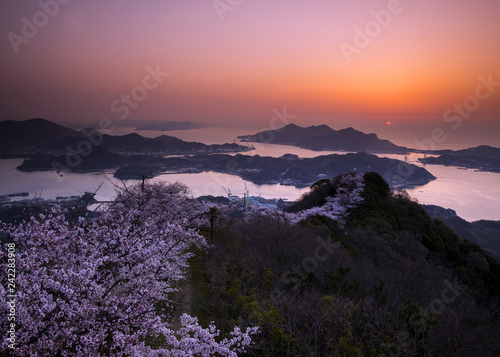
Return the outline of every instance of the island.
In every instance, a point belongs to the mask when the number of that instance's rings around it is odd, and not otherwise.
[[[325,155],[312,158],[299,158],[293,155],[286,155],[281,158],[243,155],[210,154],[170,157],[162,157],[146,155],[135,155],[123,156],[107,152],[101,148],[88,156],[82,159],[79,165],[69,171],[84,172],[116,169],[114,177],[125,180],[134,179],[151,178],[164,173],[198,173],[211,171],[235,175],[256,184],[278,184],[299,187],[306,187],[323,178],[331,178],[339,174],[349,171],[367,172],[374,171],[382,175],[387,182],[394,188],[401,188],[413,186],[424,185],[436,178],[423,168],[394,159],[380,157],[364,152],[341,155],[337,154]],[[40,157],[27,159],[19,166],[17,170],[26,171],[53,170],[55,162],[64,163],[65,156],[57,157]]]
[[[164,121],[166,122],[155,123],[139,126],[134,130],[143,130],[164,131],[187,130],[204,128],[206,125],[189,121]]]
[[[114,170],[114,176],[120,179],[136,179],[151,178],[164,173],[195,173],[211,171],[236,175],[255,184],[279,184],[300,187],[306,187],[323,178],[330,178],[347,171],[378,172],[394,188],[423,185],[436,178],[423,168],[394,159],[381,158],[366,152],[326,155],[309,158],[302,158],[293,154],[286,154],[280,158],[244,155],[239,153],[254,150],[253,147],[232,143],[209,145],[197,142],[187,142],[171,136],[163,135],[153,138],[144,137],[136,133],[117,136],[103,134],[95,129],[86,129],[78,131],[41,119],[34,119],[22,122],[11,121],[0,122],[0,158],[19,157],[26,159],[16,168],[21,171],[36,171],[53,170],[61,176],[66,171],[79,173]],[[341,133],[349,138],[367,135],[350,129]],[[370,134],[374,143],[379,142],[389,150],[392,146]],[[289,133],[297,128],[292,125],[285,129],[284,133]],[[309,130],[313,133],[318,131],[317,127]],[[320,131],[327,131],[325,127],[319,127]]]
[[[449,166],[456,166],[463,169],[475,169],[481,171],[485,171],[497,173],[500,173],[500,148],[483,145],[477,147],[455,151],[447,151],[436,157],[428,157],[419,159],[419,161],[425,164],[433,164]]]
[[[99,155],[114,154],[125,156],[136,155],[150,155],[159,156],[176,155],[244,152],[254,150],[251,147],[234,143],[208,145],[200,142],[188,142],[172,136],[163,135],[153,138],[144,137],[136,133],[124,135],[114,135],[104,134],[94,128],[90,128],[79,131],[68,128],[40,118],[23,121],[6,121],[0,122],[0,158],[32,158],[45,159],[65,155],[72,155],[72,152],[86,152],[80,156],[87,156],[87,150]],[[113,159],[111,155],[107,155],[109,159]]]
[[[302,148],[317,151],[342,151],[357,152],[362,151],[378,153],[405,154],[410,150],[406,147],[398,146],[387,140],[379,139],[375,133],[367,134],[349,127],[338,131],[333,129],[326,125],[303,127],[293,124],[289,124],[278,129],[262,131],[258,133],[251,135],[238,136],[242,141],[267,143],[296,146]]]

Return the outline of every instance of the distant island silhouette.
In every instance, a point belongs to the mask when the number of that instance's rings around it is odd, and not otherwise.
[[[302,148],[318,151],[323,151],[327,150],[336,151],[349,151],[356,152],[363,151],[381,153],[404,154],[410,150],[406,147],[396,145],[387,140],[381,139],[374,133],[366,134],[351,127],[337,131],[326,125],[303,127],[293,124],[289,124],[279,129],[262,131],[252,135],[248,135],[238,136],[239,139],[250,142],[260,142],[296,146]]]

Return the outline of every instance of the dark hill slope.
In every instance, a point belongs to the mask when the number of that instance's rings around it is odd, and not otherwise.
[[[437,253],[444,262],[453,262],[464,283],[478,287],[483,285],[487,287],[492,295],[500,299],[500,263],[486,253],[478,244],[472,243],[461,237],[453,230],[447,226],[439,219],[432,219],[418,203],[414,202],[405,194],[393,194],[388,185],[377,173],[367,173],[365,177],[365,188],[363,194],[365,201],[351,213],[349,225],[354,226],[365,226],[373,228],[377,233],[393,235],[406,231],[415,233],[420,237],[425,247],[431,252]]]
[[[464,167],[472,169],[476,169],[498,173],[500,173],[500,148],[483,145],[477,147],[455,151],[443,151],[440,156],[434,157],[420,158],[419,161],[426,164],[433,164]]]
[[[457,156],[472,156],[490,158],[495,158],[500,159],[500,148],[498,148],[486,145],[483,145],[475,147],[454,151],[448,151],[441,154],[447,154]]]
[[[71,155],[75,151],[86,151],[97,147],[101,148],[99,155],[94,155],[92,160],[87,161],[88,167],[92,166],[93,161],[100,167],[105,167],[102,162],[95,161],[103,158],[104,150],[114,154],[125,155],[154,155],[159,156],[185,154],[201,154],[222,153],[243,152],[252,150],[252,148],[232,143],[209,145],[198,142],[188,142],[171,136],[163,135],[153,138],[144,137],[135,133],[120,136],[103,134],[94,129],[85,129],[81,131],[76,131],[43,119],[34,119],[23,121],[8,121],[0,122],[0,156],[6,158],[16,157],[33,158],[40,163],[29,163],[34,167],[42,167],[42,160],[49,161],[49,157]]]
[[[33,149],[42,144],[64,137],[83,137],[79,132],[40,118],[33,119],[24,121],[4,121],[0,122],[0,152],[14,150],[18,148],[27,149]]]
[[[135,133],[126,135],[116,136],[104,135],[102,146],[112,152],[117,153],[151,154],[167,155],[180,154],[204,154],[215,153],[238,152],[250,151],[251,148],[233,143],[207,145],[199,142],[188,142],[172,136],[163,135],[153,138],[143,137]]]
[[[470,242],[479,244],[485,251],[488,254],[495,258],[500,262],[500,221],[493,221],[483,220],[472,222],[467,221],[458,216],[454,210],[432,205],[421,205],[432,218],[438,218],[451,228],[455,230],[460,236],[470,241]]]
[[[206,322],[213,321],[229,330],[234,322],[262,326],[256,349],[247,352],[252,356],[497,356],[500,351],[498,300],[500,275],[499,264],[478,247],[461,238],[438,220],[432,220],[419,205],[400,194],[394,195],[385,181],[376,173],[365,174],[364,202],[352,211],[345,226],[323,216],[310,217],[293,226],[276,215],[251,216],[243,219],[221,212],[217,220],[214,237],[214,248],[206,258],[197,260],[193,274],[193,312]],[[314,185],[303,206],[323,204],[327,196],[335,193],[336,180],[324,180]]]

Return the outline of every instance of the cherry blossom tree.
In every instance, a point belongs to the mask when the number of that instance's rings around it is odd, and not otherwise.
[[[319,215],[325,216],[337,221],[346,217],[351,209],[357,206],[360,202],[364,201],[361,195],[364,189],[363,176],[360,174],[349,173],[342,176],[339,180],[336,189],[336,194],[332,197],[326,197],[326,203],[323,205],[306,209],[296,213],[285,213],[285,217],[292,223],[297,223],[310,216]]]
[[[322,215],[330,218],[336,221],[343,219],[349,214],[350,210],[358,205],[363,201],[362,193],[364,189],[364,182],[362,174],[351,172],[341,176],[336,183],[336,192],[334,196],[325,197],[326,203],[322,205],[305,209],[295,213],[285,212],[275,207],[264,206],[260,205],[249,205],[246,209],[243,219],[248,222],[252,222],[263,216],[270,216],[283,219],[292,224],[296,224],[307,217],[317,215]],[[233,202],[222,204],[212,204],[218,211],[221,215],[226,217],[231,216],[234,212],[241,211],[241,206]]]
[[[235,356],[251,345],[251,335],[257,333],[258,327],[249,328],[244,332],[236,327],[229,338],[221,339],[214,324],[202,329],[194,317],[182,314],[178,330],[172,327],[172,293],[177,290],[179,281],[185,278],[185,273],[191,253],[187,250],[194,246],[203,249],[207,247],[206,241],[196,230],[207,218],[204,205],[189,198],[187,188],[180,184],[148,184],[143,187],[138,185],[119,193],[115,202],[105,209],[97,220],[92,222],[80,217],[76,223],[69,223],[61,209],[54,208],[46,215],[41,215],[17,226],[2,224],[0,232],[11,235],[16,247],[15,349],[10,348],[11,342],[5,332],[1,340],[0,353],[15,356],[37,355],[42,356],[182,356],[203,355]],[[0,325],[3,332],[9,327],[7,298],[9,294],[6,274],[0,274]],[[7,262],[6,249],[0,251],[0,262],[4,268]],[[153,348],[150,342],[158,341]]]

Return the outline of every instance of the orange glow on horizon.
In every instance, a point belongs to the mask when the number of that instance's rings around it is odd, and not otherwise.
[[[130,114],[136,119],[179,120],[233,122],[238,118],[244,123],[276,107],[288,105],[312,118],[340,115],[364,122],[384,124],[388,119],[408,122],[410,117],[440,119],[446,110],[474,93],[480,75],[492,74],[499,81],[500,48],[497,44],[500,28],[497,16],[500,10],[500,3],[487,0],[472,2],[445,0],[438,2],[404,2],[403,11],[348,62],[341,50],[341,42],[353,44],[356,26],[363,28],[371,18],[370,13],[388,5],[381,2],[353,2],[253,1],[226,13],[227,20],[221,22],[210,3],[186,2],[125,2],[114,0],[103,2],[93,0],[70,5],[34,38],[20,47],[20,53],[16,56],[8,41],[3,41],[0,63],[6,69],[0,87],[8,96],[3,112],[6,119],[43,116],[56,120],[85,120],[89,117],[111,116],[109,103],[141,83],[147,66],[159,66],[171,75]],[[0,15],[6,31],[20,31],[22,16],[39,10],[36,4],[23,6],[12,3]],[[498,100],[483,101],[475,115],[485,122],[498,119]]]

